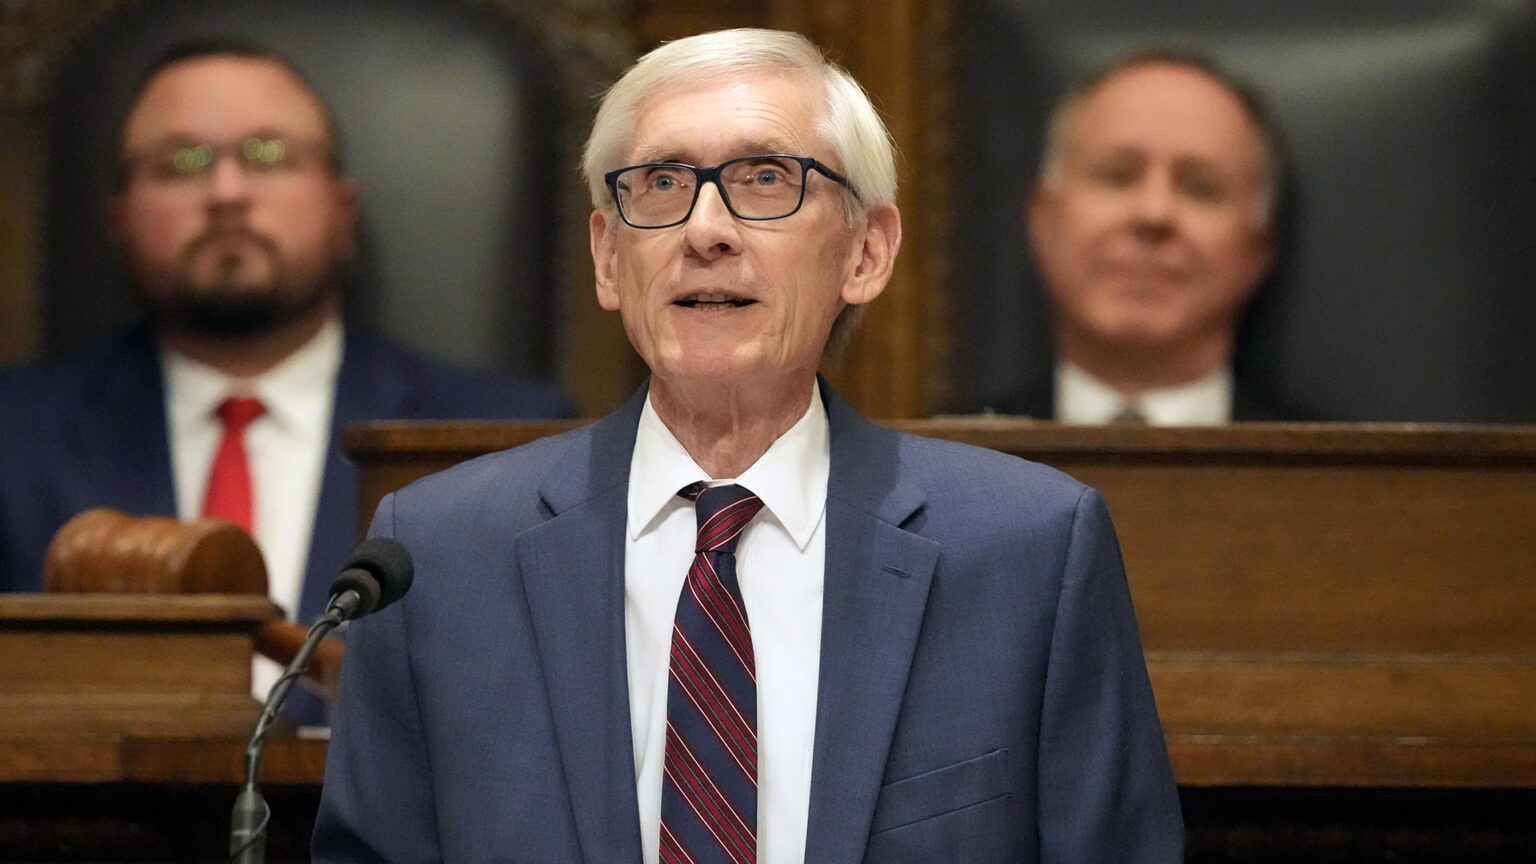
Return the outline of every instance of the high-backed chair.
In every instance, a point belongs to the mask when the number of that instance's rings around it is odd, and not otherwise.
[[[956,177],[966,184],[955,232],[957,329],[956,410],[981,408],[1017,390],[1047,386],[1052,358],[1047,313],[1025,242],[1020,205],[1034,178],[1048,106],[1082,74],[1130,50],[1158,44],[1202,51],[1254,85],[1270,104],[1288,149],[1290,174],[1279,267],[1251,310],[1235,362],[1238,378],[1319,420],[1536,422],[1536,113],[1536,5],[1488,0],[1444,0],[1407,4],[1387,0],[1266,2],[1262,0],[959,0]]]
[[[141,70],[171,44],[193,37],[236,36],[271,45],[306,72],[336,115],[348,169],[362,188],[359,257],[345,277],[349,319],[453,362],[549,373],[556,345],[554,260],[556,108],[552,69],[535,44],[502,15],[469,0],[270,0],[257,4],[209,0],[152,0],[126,5],[69,45],[59,59],[49,97],[42,296],[45,350],[52,353],[81,344],[134,315],[134,299],[106,233],[104,204],[113,186],[115,134]]]

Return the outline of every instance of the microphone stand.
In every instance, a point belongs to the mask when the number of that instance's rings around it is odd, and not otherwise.
[[[260,791],[258,783],[260,761],[266,737],[283,702],[294,684],[302,674],[320,643],[331,631],[356,614],[362,599],[358,591],[348,588],[332,598],[323,618],[311,627],[304,643],[271,689],[245,752],[245,779],[232,810],[229,850],[230,860],[236,864],[264,864],[266,833],[270,818],[270,809]]]

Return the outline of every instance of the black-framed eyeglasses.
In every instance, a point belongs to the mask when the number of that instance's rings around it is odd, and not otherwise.
[[[804,201],[808,172],[814,170],[841,185],[857,198],[857,193],[846,178],[812,157],[781,154],[761,154],[734,159],[706,169],[678,162],[656,162],[620,168],[603,176],[624,222],[632,227],[646,229],[672,227],[688,220],[704,184],[714,182],[728,211],[738,219],[753,221],[779,220],[798,212]]]

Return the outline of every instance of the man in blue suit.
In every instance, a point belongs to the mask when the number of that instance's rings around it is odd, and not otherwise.
[[[648,53],[604,96],[583,161],[595,207],[589,223],[600,304],[617,312],[653,375],[628,404],[594,425],[464,464],[386,497],[372,527],[409,548],[417,572],[412,593],[352,629],[313,848],[315,861],[746,862],[1178,862],[1183,842],[1179,809],[1113,528],[1100,495],[1063,474],[995,452],[900,434],[860,419],[815,372],[833,331],[885,288],[901,240],[891,140],[859,86],[799,35],[747,29],[685,38]]]
[[[337,446],[340,430],[352,422],[385,418],[564,416],[570,409],[550,385],[512,376],[469,373],[436,363],[341,324],[338,272],[352,254],[357,191],[342,169],[331,113],[296,69],[262,46],[224,40],[176,46],[147,71],[120,129],[121,180],[111,206],[112,229],[134,276],[148,321],[75,357],[38,362],[0,373],[0,591],[41,591],[44,555],[55,530],[83,509],[108,506],[134,514],[200,515],[224,431],[214,408],[230,396],[259,398],[263,410],[242,430],[248,491],[243,520],[264,552],[274,599],[302,621],[323,611],[326,587],[358,538],[358,475]]]

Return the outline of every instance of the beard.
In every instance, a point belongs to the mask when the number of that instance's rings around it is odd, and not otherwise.
[[[217,261],[212,279],[194,278],[194,259],[222,233],[211,230],[191,241],[174,265],[154,278],[144,280],[155,288],[139,292],[151,321],[157,327],[216,338],[240,338],[260,335],[308,316],[327,303],[336,290],[340,262],[332,260],[316,278],[299,281],[291,271],[276,244],[268,236],[246,229],[237,229],[270,263],[268,279],[255,283],[239,278],[240,258],[231,256]]]

